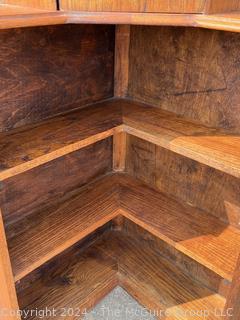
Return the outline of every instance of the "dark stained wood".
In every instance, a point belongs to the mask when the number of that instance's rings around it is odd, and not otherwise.
[[[57,202],[47,208],[39,210],[14,224],[8,226],[6,229],[9,251],[16,282],[17,281],[52,258],[108,222],[118,215],[119,206],[117,201],[118,193],[118,186],[114,178],[107,177],[85,187],[76,194],[76,190],[73,195],[71,194],[63,197]]]
[[[114,80],[114,96],[117,97],[124,97],[127,95],[128,91],[128,83],[129,61],[129,54],[130,38],[131,28],[130,30],[130,25],[118,25],[116,26],[115,37],[115,57]]]
[[[88,183],[93,179],[112,171],[112,138],[108,139],[98,142],[73,153],[57,159],[22,174],[20,180],[18,176],[5,180],[2,190],[2,208],[5,224],[9,224],[46,206],[51,202],[63,197],[66,193]]]
[[[38,270],[36,275],[31,274],[23,279],[17,287],[19,303],[22,309],[29,310],[37,308],[41,310],[46,308],[50,309],[56,308],[56,317],[63,319],[79,319],[81,313],[85,314],[86,310],[90,309],[115,287],[118,283],[117,274],[117,260],[96,249],[94,243],[89,248],[77,246],[67,251]],[[63,314],[63,308],[75,310],[74,316],[68,316]],[[50,315],[46,315],[43,319],[54,319]],[[35,315],[26,319],[39,319]]]
[[[193,206],[201,209],[214,215],[227,223],[239,228],[240,216],[240,201],[239,197],[240,191],[240,181],[236,178],[195,161],[182,156],[133,136],[129,136],[127,146],[126,171],[131,175],[149,184],[163,192],[172,196]]]
[[[121,229],[117,226],[116,228],[116,218],[114,221],[115,230],[122,231],[123,235],[127,235],[132,237],[140,243],[147,249],[148,247],[153,250],[159,255],[166,259],[172,264],[178,268],[189,277],[198,281],[211,290],[218,293],[226,298],[229,292],[231,286],[231,282],[228,281],[201,264],[182,253],[162,240],[156,237],[138,225],[127,219],[123,217],[119,216],[118,219],[122,217],[121,225]]]
[[[210,315],[203,319],[218,319],[218,317],[214,317],[214,308],[224,309],[225,300],[219,295],[206,288],[198,282],[192,279],[155,251],[133,237],[124,235],[120,232],[115,232],[111,237],[108,233],[103,238],[99,240],[98,249],[108,254],[112,257],[118,259],[119,277],[120,285],[132,295],[141,303],[157,315],[159,319],[163,318],[164,313],[160,316],[160,311],[170,313],[165,319],[193,319],[186,313],[192,310],[211,310]]]
[[[120,107],[111,102],[97,104],[65,115],[53,118],[41,124],[31,127],[27,126],[7,133],[0,134],[0,150],[1,154],[0,165],[0,181],[45,163],[66,154],[74,151],[110,136],[119,130],[118,126],[122,124],[122,117]]]
[[[133,98],[161,108],[214,127],[230,128],[239,133],[240,115],[239,99],[240,69],[237,63],[240,49],[239,35],[233,33],[187,28],[162,28],[139,26],[133,26],[131,30],[129,84],[129,96]]]
[[[37,28],[6,30],[1,32],[0,39],[1,48],[0,57],[1,68],[0,75],[1,94],[0,101],[0,131],[4,131],[42,120],[60,113],[68,111],[113,96],[114,44],[114,26],[89,26],[83,25],[79,26],[69,25]]]

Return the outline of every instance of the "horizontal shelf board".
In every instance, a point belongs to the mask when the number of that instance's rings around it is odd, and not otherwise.
[[[153,107],[126,100],[117,99],[96,104],[68,114],[51,119],[33,127],[27,127],[8,133],[0,133],[0,181],[4,180],[62,156],[120,132],[124,131],[133,135],[219,170],[240,178],[240,136],[229,132],[204,126],[184,119],[172,113]]]
[[[116,198],[117,187],[114,183],[115,179],[108,176],[106,178],[89,185],[82,189],[80,193],[71,197],[65,201],[54,205],[49,208],[45,208],[38,212],[24,218],[12,225],[6,226],[6,231],[9,250],[15,281],[19,280],[38,267],[53,257],[60,253],[115,217],[118,213],[118,208]]]
[[[188,121],[172,113],[153,107],[138,104],[129,101],[122,103],[123,111],[123,116],[124,130],[128,133],[148,141],[209,166],[240,178],[240,136],[232,133],[214,128],[210,128],[199,124]]]
[[[174,319],[183,319],[182,313],[187,313],[191,310],[212,310],[216,308],[223,309],[225,301],[223,298],[187,276],[177,268],[150,248],[141,244],[131,237],[127,237],[123,232],[107,232],[89,247],[82,250],[76,247],[56,258],[54,262],[46,266],[34,280],[23,279],[23,289],[18,292],[20,307],[24,309],[45,309],[45,307],[59,309],[63,307],[72,308],[88,308],[92,306],[115,286],[119,284],[140,301],[147,308],[151,309],[168,311],[170,315],[168,319],[175,314]],[[212,314],[204,319],[210,320],[219,319]],[[175,315],[178,310],[179,316]],[[25,282],[28,286],[24,286]]]
[[[204,319],[219,319],[214,316],[214,308],[222,309],[224,307],[225,299],[206,288],[186,275],[178,268],[172,264],[149,246],[140,242],[131,236],[127,236],[121,232],[112,232],[112,236],[107,234],[103,236],[103,240],[99,240],[98,248],[112,257],[118,260],[119,275],[120,285],[136,298],[144,305],[151,310],[166,310],[170,315],[165,319],[193,319],[189,314],[190,310],[213,310],[212,314]],[[183,318],[183,314],[187,314]]]
[[[139,225],[185,254],[207,267],[224,278],[231,281],[240,251],[240,230],[228,225],[211,215],[188,205],[174,200],[163,194],[150,188],[134,179],[124,177],[122,186],[121,195],[121,213],[127,218]]]
[[[0,151],[1,155],[0,164],[0,181],[28,170],[64,155],[101,140],[113,135],[116,131],[121,131],[121,126],[122,121],[120,108],[116,107],[114,103],[109,102],[98,104],[61,116],[52,119],[33,127],[28,127],[5,134],[0,134]]]
[[[107,294],[117,286],[117,264],[116,260],[97,250],[94,245],[83,250],[77,247],[70,250],[57,257],[53,264],[49,264],[41,270],[41,275],[32,281],[32,278],[28,283],[28,278],[24,279],[17,287],[20,308],[27,310],[35,310],[36,307],[39,310],[49,310],[56,309],[56,315],[52,316],[45,316],[44,319],[66,319],[71,318],[71,309],[74,310],[75,319],[80,319],[81,312],[85,313],[85,309],[90,309],[96,304]],[[69,309],[69,317],[63,315],[63,308]],[[25,319],[40,319],[34,315]],[[22,290],[21,283],[28,284]]]
[[[141,13],[119,12],[81,12],[55,11],[49,11],[38,9],[1,4],[0,7],[0,29],[34,26],[75,23],[76,24],[119,24],[142,25],[171,26],[181,26],[207,28],[211,29],[240,32],[240,14],[239,12],[227,14],[214,14],[210,15],[200,14],[184,14],[150,13]]]
[[[9,249],[15,280],[19,280],[44,263],[109,221],[118,215],[122,215],[134,222],[210,269],[222,277],[231,281],[240,251],[240,230],[223,223],[213,216],[185,204],[180,203],[134,179],[123,175],[115,174],[104,177],[80,190],[78,194],[71,197],[67,200],[62,199],[61,203],[45,208],[6,227],[6,231]]]

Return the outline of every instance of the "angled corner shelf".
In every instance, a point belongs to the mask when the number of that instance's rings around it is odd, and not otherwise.
[[[225,279],[231,282],[240,250],[240,230],[224,223],[209,214],[187,205],[182,204],[171,198],[123,174],[114,174],[102,178],[82,189],[77,194],[69,196],[64,202],[54,204],[19,221],[6,227],[10,255],[16,282],[44,263],[114,218],[121,215],[132,221],[185,254],[207,267]]]
[[[35,126],[0,134],[0,150],[1,154],[0,165],[0,181],[4,180],[18,174],[74,151],[122,131],[138,137],[219,170],[240,178],[240,136],[236,134],[215,128],[211,128],[192,122],[184,120],[172,113],[153,107],[126,100],[113,100],[108,101],[93,105],[74,112],[51,119]]]
[[[104,296],[118,285],[122,287],[139,300],[150,310],[157,312],[167,312],[169,320],[178,312],[181,320],[183,314],[188,314],[197,307],[202,310],[222,309],[226,300],[218,294],[205,287],[200,283],[190,278],[166,259],[132,237],[125,235],[124,232],[107,231],[96,241],[91,246],[82,249],[74,248],[58,257],[54,264],[46,265],[42,272],[43,282],[35,279],[31,283],[31,287],[26,287],[19,291],[19,301],[22,309],[42,309],[55,307],[58,316],[63,305],[70,306],[75,310],[84,312],[98,302],[99,298]],[[55,299],[60,296],[64,298],[64,302]],[[208,319],[218,319],[211,314]],[[50,273],[52,279],[47,281]],[[22,280],[27,284],[28,278]],[[81,284],[81,290],[78,289]]]
[[[16,130],[9,134],[0,134],[0,150],[1,154],[0,167],[0,181],[28,170],[69,153],[75,151],[93,143],[111,136],[121,128],[122,119],[120,109],[111,102],[97,104],[84,109],[51,119],[39,125],[32,127],[27,127],[20,130]]]

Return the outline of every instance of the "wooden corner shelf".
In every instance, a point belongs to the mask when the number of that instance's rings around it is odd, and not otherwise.
[[[176,201],[165,194],[161,193],[134,179],[127,177],[123,177],[123,182],[120,193],[120,200],[121,214],[132,221],[185,254],[207,267],[227,280],[231,281],[236,267],[238,257],[240,253],[240,230],[220,221],[219,219],[205,212],[192,207],[192,206]]]
[[[19,280],[50,259],[109,221],[118,216],[122,215],[142,227],[188,256],[194,259],[231,282],[240,250],[240,230],[228,225],[211,215],[187,205],[182,204],[163,194],[123,174],[113,174],[105,177],[83,188],[76,194],[62,201],[26,217],[21,220],[6,227],[9,249],[15,280]]]
[[[107,231],[90,246],[83,249],[76,247],[56,258],[53,263],[46,264],[41,272],[43,281],[39,281],[37,276],[32,282],[27,278],[22,281],[28,285],[18,292],[21,309],[35,309],[56,308],[60,313],[61,307],[66,307],[84,311],[90,308],[103,296],[112,290],[115,286],[120,285],[148,309],[160,312],[167,312],[169,320],[175,315],[174,319],[181,319],[183,314],[188,314],[192,310],[198,308],[202,310],[212,310],[212,314],[204,319],[219,319],[213,315],[215,308],[220,309],[224,308],[225,299],[218,294],[208,289],[198,282],[191,279],[163,257],[150,248],[131,237],[127,236],[122,232],[112,231]],[[64,301],[55,298],[60,296],[64,297]],[[180,316],[176,318],[176,310]],[[187,315],[184,319],[190,319]]]
[[[0,134],[0,150],[1,154],[0,165],[0,181],[8,178],[62,156],[71,152],[75,151],[93,143],[111,136],[122,128],[118,127],[122,124],[121,112],[118,106],[111,102],[107,102],[94,105],[87,108],[48,120],[39,125],[28,127],[5,134]]]
[[[182,155],[239,178],[240,176],[240,135],[235,134],[230,132],[213,128],[207,127],[203,125],[186,120],[170,112],[165,111],[158,108],[126,101],[122,103],[124,130],[128,133],[170,150]]]
[[[110,177],[105,178],[80,190],[78,194],[72,195],[68,195],[66,200],[43,209],[13,224],[6,226],[6,230],[9,249],[15,281],[19,280],[44,263],[67,248],[74,244],[112,219],[118,214],[117,195],[117,186],[113,184],[115,180]]]
[[[0,150],[1,154],[0,165],[0,181],[11,177],[86,146],[122,131],[143,139],[214,168],[240,178],[240,136],[227,131],[207,127],[181,118],[172,113],[153,107],[122,99],[108,101],[93,105],[71,113],[54,118],[32,127],[28,127],[5,134],[0,134]]]

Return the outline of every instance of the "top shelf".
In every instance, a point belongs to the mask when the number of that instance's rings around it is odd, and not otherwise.
[[[240,178],[240,136],[229,132],[187,121],[173,113],[161,110],[157,108],[125,100],[115,99],[99,103],[49,120],[32,127],[27,127],[10,132],[0,134],[0,181],[11,177],[96,142],[123,131],[192,159],[219,170]]]
[[[135,25],[178,26],[197,27],[237,32],[240,32],[240,12],[225,14],[196,14],[190,13],[186,14],[168,13],[147,13],[125,12],[89,12],[55,11],[32,8],[2,4],[0,4],[0,29],[46,25],[65,24],[69,24],[73,23],[78,24],[124,24]]]

